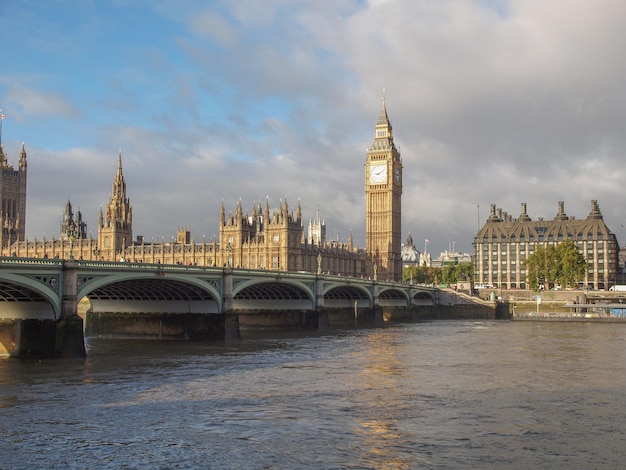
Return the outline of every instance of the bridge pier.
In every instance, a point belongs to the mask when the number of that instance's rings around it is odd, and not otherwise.
[[[61,295],[61,310],[58,319],[52,309],[48,312],[42,309],[43,315],[35,310],[34,318],[30,318],[17,308],[13,307],[6,310],[7,317],[0,319],[0,353],[19,358],[78,358],[87,357],[84,343],[83,322],[77,313],[77,268],[75,260],[64,261],[61,270],[58,288]]]
[[[84,335],[83,320],[78,314],[77,282],[78,278],[76,261],[72,260],[66,260],[63,266],[63,277],[61,286],[62,292],[61,316],[56,325],[55,352],[55,356],[65,358],[69,358],[86,357],[86,352],[84,344]]]
[[[209,313],[157,312],[91,311],[87,311],[85,333],[86,337],[144,338],[159,340],[215,341],[239,339],[239,330],[238,315],[234,313],[219,314]]]
[[[239,322],[239,315],[235,312],[231,311],[226,313],[225,313],[224,336],[224,340],[228,341],[235,340],[240,340],[241,336]]]
[[[83,323],[82,319],[78,315],[57,320],[47,319],[0,319],[0,353],[19,358],[77,358],[86,357],[84,342]]]

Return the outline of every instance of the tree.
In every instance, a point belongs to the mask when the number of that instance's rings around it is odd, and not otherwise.
[[[446,284],[454,284],[460,281],[468,281],[472,279],[473,275],[474,267],[472,263],[460,263],[458,264],[445,266],[442,270],[442,281]]]
[[[559,263],[556,275],[556,281],[562,286],[567,286],[572,287],[577,286],[578,282],[583,280],[586,272],[587,266],[585,258],[579,251],[573,241],[568,239],[563,242],[556,247],[557,256]]]
[[[535,290],[549,282],[557,283],[563,286],[574,286],[583,278],[586,271],[587,265],[583,256],[576,247],[575,243],[571,240],[566,240],[555,247],[553,245],[543,246],[538,246],[533,254],[524,260],[528,280],[531,288]]]
[[[411,282],[417,284],[436,284],[441,277],[441,269],[423,266],[408,266],[403,269],[403,282]]]

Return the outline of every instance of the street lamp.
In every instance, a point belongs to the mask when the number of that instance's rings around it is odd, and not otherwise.
[[[231,267],[232,261],[232,246],[230,242],[229,242],[226,247],[227,257],[227,267]]]
[[[69,240],[69,259],[73,259],[73,245],[74,239],[76,239],[78,235],[77,227],[75,222],[72,222],[68,225],[66,234]]]

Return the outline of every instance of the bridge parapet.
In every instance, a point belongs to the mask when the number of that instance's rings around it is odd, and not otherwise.
[[[57,267],[59,268],[63,266],[65,261],[61,259],[33,258],[2,257],[0,257],[0,266],[4,267],[8,267],[18,269],[21,267],[24,267],[30,269],[34,267]]]
[[[82,268],[101,269],[140,271],[170,271],[193,272],[204,272],[219,273],[223,272],[225,268],[199,266],[195,265],[184,265],[172,264],[150,263],[121,262],[101,261],[91,261],[77,260],[77,265]]]

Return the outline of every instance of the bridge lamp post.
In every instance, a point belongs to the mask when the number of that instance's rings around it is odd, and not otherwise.
[[[229,242],[226,247],[227,257],[227,267],[231,267],[232,260],[231,255],[232,257],[232,247],[230,243],[231,242]]]
[[[78,236],[76,223],[75,222],[71,222],[68,226],[66,234],[69,240],[69,260],[73,259],[73,245],[74,239]]]

